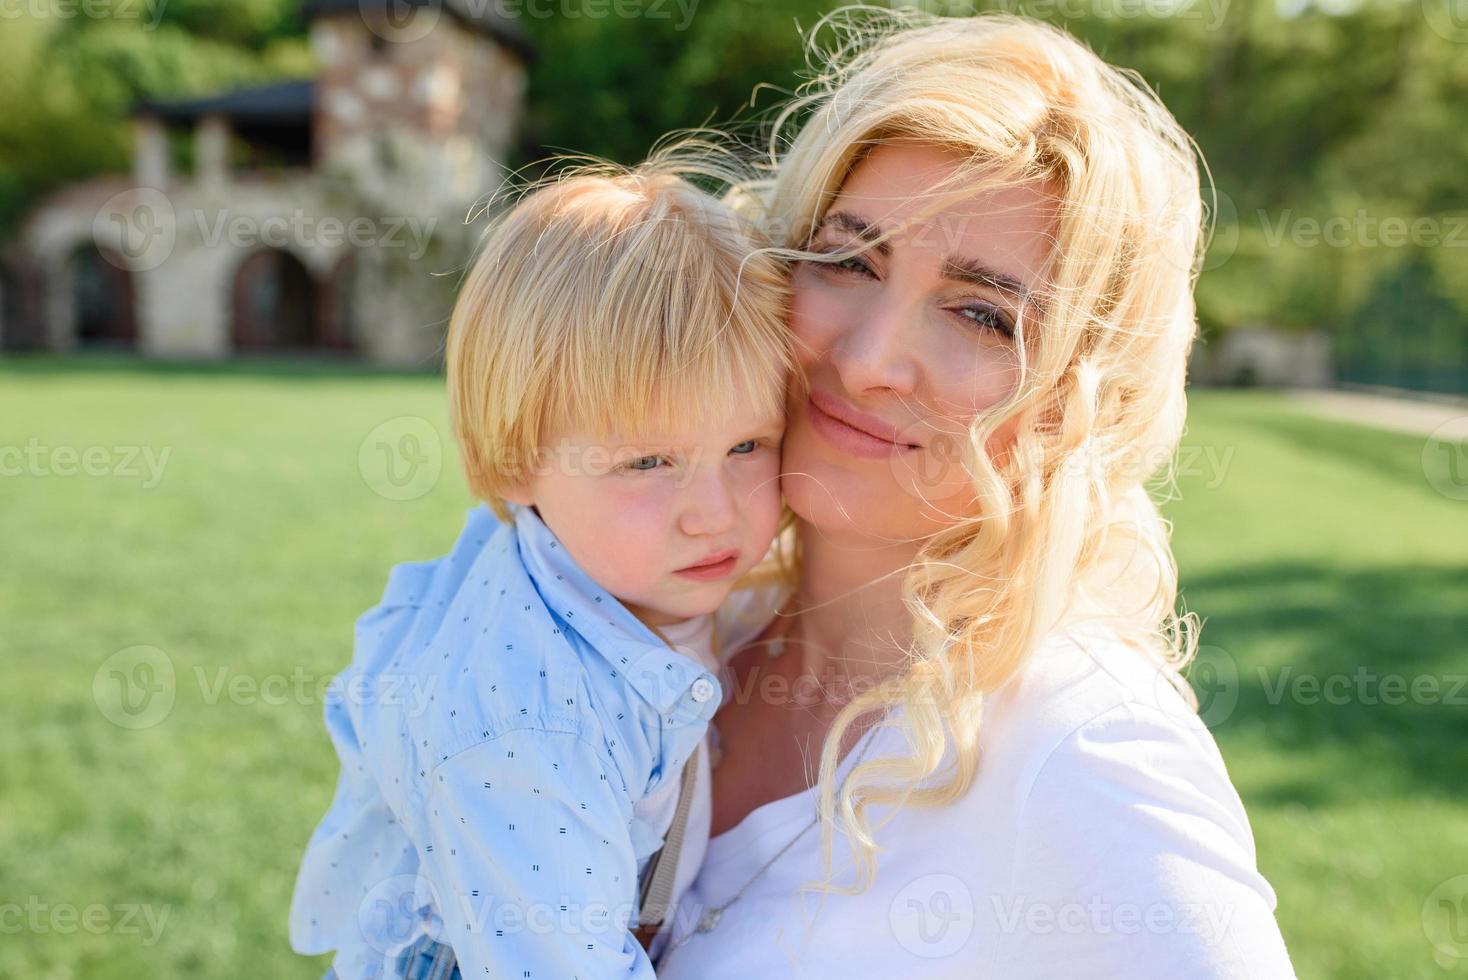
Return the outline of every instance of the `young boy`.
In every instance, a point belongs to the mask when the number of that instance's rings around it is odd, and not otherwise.
[[[652,977],[652,966],[633,928],[657,926],[697,870],[707,838],[710,803],[705,727],[722,701],[712,616],[740,578],[765,558],[782,516],[778,474],[786,374],[794,367],[785,337],[785,273],[729,207],[677,177],[646,164],[635,170],[566,177],[522,199],[494,226],[464,283],[450,323],[446,364],[453,426],[477,505],[449,556],[394,567],[380,603],[358,619],[353,664],[338,677],[324,715],[343,766],[334,802],[309,842],[291,903],[290,942],[303,955],[336,950],[333,973],[340,978],[443,976],[539,978]]]

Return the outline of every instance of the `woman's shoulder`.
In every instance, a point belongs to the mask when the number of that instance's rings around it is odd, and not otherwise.
[[[1032,814],[1058,792],[1077,805],[1088,796],[1116,798],[1129,794],[1137,805],[1147,801],[1203,814],[1253,859],[1254,845],[1243,807],[1212,734],[1177,685],[1186,683],[1173,670],[1102,624],[1090,623],[1058,630],[1037,649],[1020,673],[987,701],[979,743],[984,766],[1014,792],[1014,803]],[[1063,808],[1080,817],[1083,812],[1067,803]]]
[[[1182,742],[1211,761],[1221,762],[1213,736],[1183,692],[1186,682],[1171,668],[1100,622],[1074,624],[1056,630],[1039,646],[1015,677],[987,699],[985,713],[986,749],[1003,752],[1012,749],[1039,763],[1047,762],[1058,748],[1104,730],[1133,729],[1135,736]]]
[[[1206,976],[1293,975],[1274,917],[1276,894],[1258,869],[1251,827],[1212,735],[1160,665],[1100,627],[1054,636],[986,712],[978,786],[1007,789],[1004,815],[1009,871],[1000,893],[1021,906],[1002,946],[1001,961],[1019,975],[1054,952],[1124,971],[1137,946],[1116,940],[1147,936],[1148,966],[1135,975],[1177,975],[1191,968]],[[1057,912],[1080,917],[1081,928],[1049,932],[1031,927]],[[1250,974],[1247,964],[1271,969]],[[1126,922],[1133,934],[1117,935]]]

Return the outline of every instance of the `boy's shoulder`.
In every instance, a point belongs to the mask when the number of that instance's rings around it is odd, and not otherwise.
[[[587,622],[604,608],[566,576],[544,594],[521,552],[522,536],[482,506],[470,511],[463,531],[450,554],[429,561],[404,563],[392,568],[382,601],[359,622],[356,666],[370,674],[373,689],[402,691],[396,703],[379,705],[358,729],[380,741],[374,754],[387,764],[379,781],[398,780],[412,796],[421,793],[434,771],[462,752],[511,731],[529,729],[574,733],[613,761],[629,787],[642,787],[659,762],[663,717],[618,670],[621,651],[594,648]]]

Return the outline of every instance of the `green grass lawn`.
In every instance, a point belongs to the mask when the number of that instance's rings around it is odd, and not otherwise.
[[[0,361],[0,447],[18,447],[0,481],[0,646],[8,672],[0,787],[0,977],[318,977],[328,964],[292,954],[284,929],[297,860],[336,783],[336,760],[321,724],[321,686],[349,660],[353,619],[378,598],[390,564],[444,553],[470,507],[451,442],[441,384],[434,377],[264,363],[205,369],[89,359]],[[1308,419],[1269,393],[1195,393],[1178,500],[1170,506],[1188,605],[1207,619],[1196,684],[1255,829],[1261,867],[1278,891],[1280,919],[1301,977],[1375,978],[1468,975],[1468,936],[1457,959],[1433,950],[1433,889],[1468,870],[1468,688],[1452,689],[1468,670],[1468,505],[1435,492],[1423,468],[1423,440]],[[153,690],[152,698],[123,698],[120,677]],[[1404,704],[1395,702],[1388,674],[1408,685]]]

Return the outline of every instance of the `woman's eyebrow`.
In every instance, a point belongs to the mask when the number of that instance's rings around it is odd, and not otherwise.
[[[1021,303],[1032,302],[1034,290],[1016,277],[998,270],[982,262],[957,256],[949,256],[942,264],[941,275],[947,279],[990,288],[1010,294]],[[830,225],[850,233],[864,241],[873,243],[878,254],[885,257],[889,251],[887,240],[878,240],[883,234],[882,229],[874,223],[847,211],[830,211],[823,220],[821,226]]]
[[[977,261],[951,256],[944,260],[941,273],[944,278],[987,287],[1013,295],[1020,303],[1031,302],[1033,290],[1017,278]]]
[[[879,226],[849,212],[841,211],[831,211],[826,214],[821,223],[821,228],[829,225],[848,232],[867,242],[872,243],[879,255],[886,256],[890,250],[887,240],[879,240],[884,235]]]

